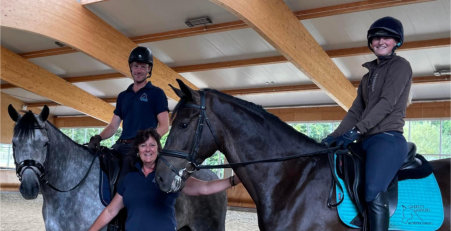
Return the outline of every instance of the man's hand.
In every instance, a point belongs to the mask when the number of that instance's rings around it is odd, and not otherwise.
[[[354,128],[348,131],[342,135],[338,137],[337,142],[337,146],[340,146],[344,148],[347,148],[349,144],[350,144],[356,140],[358,140],[359,139],[361,135],[359,131],[355,126]]]
[[[91,137],[87,147],[90,149],[95,151],[96,150],[100,149],[100,143],[102,139],[103,138],[99,135],[96,135]]]

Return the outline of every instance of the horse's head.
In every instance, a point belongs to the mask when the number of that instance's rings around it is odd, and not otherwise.
[[[40,181],[44,173],[44,164],[47,154],[49,141],[45,127],[45,122],[49,114],[49,110],[47,106],[44,107],[40,115],[36,115],[29,111],[22,116],[14,109],[12,105],[9,105],[8,112],[12,120],[16,122],[14,129],[14,133],[12,141],[13,147],[13,155],[16,167],[16,172],[21,182],[20,187],[20,192],[25,199],[35,199],[39,193],[40,187]]]
[[[177,89],[171,86],[176,93],[181,99],[173,111],[173,117],[171,129],[167,140],[165,146],[158,159],[156,173],[157,182],[161,190],[167,192],[174,192],[179,191],[183,188],[185,180],[196,170],[196,166],[200,164],[207,158],[214,154],[219,147],[217,141],[217,134],[215,134],[211,123],[209,119],[214,116],[207,108],[211,106],[211,99],[208,98],[205,91],[195,91],[186,86],[182,81],[177,80],[181,89]]]

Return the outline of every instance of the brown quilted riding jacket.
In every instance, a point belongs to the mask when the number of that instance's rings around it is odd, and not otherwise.
[[[368,68],[369,72],[363,76],[362,80],[358,88],[358,94],[351,107],[338,127],[331,135],[336,137],[355,127],[365,136],[387,131],[396,131],[403,132],[404,121],[410,90],[412,78],[412,70],[409,62],[400,56],[394,54],[380,60],[379,63],[375,60],[366,63],[361,66]]]

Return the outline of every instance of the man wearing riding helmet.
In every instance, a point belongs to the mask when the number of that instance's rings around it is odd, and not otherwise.
[[[404,40],[403,27],[400,21],[392,17],[384,17],[375,21],[370,27],[367,33],[368,47],[378,58],[362,65],[370,71],[363,76],[358,88],[357,96],[348,112],[336,130],[321,141],[329,147],[340,146],[345,148],[354,141],[366,152],[365,175],[365,198],[369,230],[388,230],[389,216],[388,198],[386,193],[389,183],[393,180],[407,155],[407,144],[403,134],[404,119],[408,102],[412,76],[412,71],[409,62],[403,58],[396,55],[395,50],[402,45]]]
[[[112,148],[119,151],[121,154],[126,155],[132,147],[133,140],[136,135],[138,130],[143,130],[155,127],[160,136],[164,135],[168,130],[169,126],[168,107],[167,98],[163,90],[151,84],[151,82],[146,80],[151,77],[153,65],[153,57],[150,48],[138,46],[131,51],[128,61],[131,74],[133,78],[133,83],[124,91],[120,93],[117,99],[116,106],[112,120],[99,135],[93,136],[90,141],[88,147],[95,149],[99,147],[101,140],[109,138],[114,135],[123,120],[123,129],[120,137]]]
[[[138,46],[131,51],[128,61],[133,82],[127,89],[119,94],[117,99],[113,117],[111,121],[100,134],[91,137],[88,147],[93,150],[97,150],[100,146],[101,140],[109,138],[114,135],[123,120],[122,132],[120,137],[112,147],[123,155],[119,179],[122,179],[130,170],[131,163],[137,154],[129,152],[133,150],[133,141],[139,130],[143,130],[154,127],[160,136],[164,135],[168,130],[169,126],[168,105],[167,98],[163,90],[151,84],[151,82],[146,79],[151,77],[153,65],[153,56],[151,50],[146,47]],[[122,230],[123,228],[115,220],[111,226],[111,230]],[[121,212],[120,219],[122,226],[126,216],[125,212]],[[109,184],[104,184],[105,191],[111,191]],[[111,198],[105,197],[106,202],[109,203]]]

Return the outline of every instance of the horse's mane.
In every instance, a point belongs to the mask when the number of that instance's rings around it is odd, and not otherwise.
[[[249,112],[265,120],[273,123],[277,123],[279,128],[284,130],[287,132],[294,133],[301,136],[304,139],[309,142],[317,143],[315,140],[302,133],[297,131],[292,127],[278,118],[278,117],[272,114],[267,111],[260,105],[255,104],[221,92],[215,89],[205,88],[203,91],[212,93],[220,97],[225,99],[233,104],[240,106],[244,110]],[[177,112],[186,101],[183,97],[176,106],[172,114],[173,119]]]

